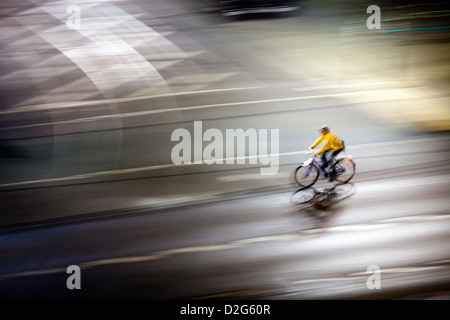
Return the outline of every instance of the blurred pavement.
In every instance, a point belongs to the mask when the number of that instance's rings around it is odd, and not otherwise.
[[[79,31],[66,29],[66,5],[56,5],[52,2],[2,2],[1,64],[1,121],[8,129],[1,132],[2,142],[16,141],[26,137],[46,137],[27,142],[38,155],[30,161],[20,157],[20,150],[7,150],[18,158],[5,159],[3,203],[5,223],[18,222],[101,212],[118,213],[131,207],[160,208],[213,199],[228,193],[245,193],[262,189],[288,185],[292,167],[284,166],[276,177],[263,180],[251,170],[225,173],[219,171],[193,175],[189,168],[170,171],[170,165],[148,152],[144,147],[159,148],[168,134],[157,126],[186,122],[188,112],[127,117],[129,114],[167,109],[200,104],[219,104],[232,98],[242,101],[262,99],[267,92],[257,89],[227,96],[201,96],[190,99],[189,95],[178,97],[178,93],[256,86],[255,77],[238,69],[240,51],[228,60],[196,42],[186,42],[188,32],[201,32],[205,28],[215,28],[213,35],[243,30],[255,51],[243,64],[255,59],[255,72],[279,71],[263,79],[274,82],[291,75],[301,97],[304,83],[310,95],[322,93],[345,94],[354,91],[360,94],[344,96],[347,102],[380,119],[383,125],[394,124],[436,134],[449,131],[449,29],[430,29],[419,31],[413,28],[441,26],[448,20],[448,12],[431,12],[424,7],[421,12],[408,12],[418,7],[381,7],[382,30],[367,30],[367,2],[323,1],[306,1],[303,10],[288,22],[300,28],[298,33],[287,33],[284,18],[268,20],[264,34],[258,33],[261,24],[256,21],[228,21],[221,25],[211,13],[198,15],[202,8],[188,1],[154,1],[150,4],[138,0],[131,3],[113,2],[83,3],[83,28]],[[400,146],[410,153],[418,150],[425,155],[408,164],[422,169],[429,159],[427,153],[439,153],[435,160],[437,167],[445,166],[447,139],[412,140]],[[358,160],[358,177],[365,177],[377,169],[394,171],[405,166],[404,155],[396,155],[398,161],[378,163],[367,156],[368,146],[359,145],[354,154],[359,159],[365,158],[366,164]],[[377,125],[371,131],[380,142],[387,138]],[[18,191],[5,178],[7,174],[19,182]],[[224,50],[234,46],[219,41],[215,45]],[[154,125],[143,132],[124,129]],[[209,17],[220,26],[209,25],[201,19]],[[383,156],[385,151],[379,145],[376,149],[376,156]],[[154,5],[155,10],[143,11],[140,6]],[[273,98],[279,91],[275,88],[267,99]],[[12,210],[16,206],[23,210],[18,214]],[[359,117],[346,122],[355,124]],[[153,141],[147,142],[148,136],[156,137]],[[261,70],[266,64],[269,71]]]

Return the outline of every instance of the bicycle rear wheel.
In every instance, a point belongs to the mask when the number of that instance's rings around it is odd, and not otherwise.
[[[294,175],[295,181],[300,187],[305,188],[312,186],[317,180],[319,176],[319,170],[316,166],[312,166],[308,165],[306,166],[300,165],[302,166],[297,167]]]
[[[353,177],[355,173],[355,166],[356,166],[353,160],[348,158],[342,158],[337,161],[335,165],[335,168],[337,171],[342,170],[342,172],[337,175],[336,180],[337,181],[341,183],[346,183],[350,181]]]

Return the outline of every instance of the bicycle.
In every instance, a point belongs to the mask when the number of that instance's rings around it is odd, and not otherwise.
[[[310,187],[315,184],[319,177],[321,173],[325,174],[330,172],[334,169],[336,173],[336,182],[342,184],[348,183],[353,177],[356,169],[356,165],[352,158],[353,156],[345,154],[345,145],[342,151],[336,158],[331,166],[325,171],[322,170],[314,155],[314,154],[295,169],[294,173],[294,177],[295,181],[302,189]],[[305,151],[306,154],[311,152]]]

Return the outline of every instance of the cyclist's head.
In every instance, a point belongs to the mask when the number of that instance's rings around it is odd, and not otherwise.
[[[323,126],[319,128],[319,130],[322,134],[326,134],[326,133],[330,132],[330,130],[328,126],[327,125],[323,125]]]

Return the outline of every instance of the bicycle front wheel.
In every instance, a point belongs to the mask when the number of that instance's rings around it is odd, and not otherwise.
[[[346,183],[350,181],[353,177],[355,173],[355,164],[353,160],[351,159],[340,159],[336,164],[336,166],[337,170],[341,170],[342,172],[337,176],[336,181],[340,182],[341,183]]]
[[[300,165],[302,166],[297,167],[295,171],[294,178],[295,176],[295,181],[300,187],[305,188],[312,186],[317,180],[319,176],[319,169],[315,166],[306,166]]]

